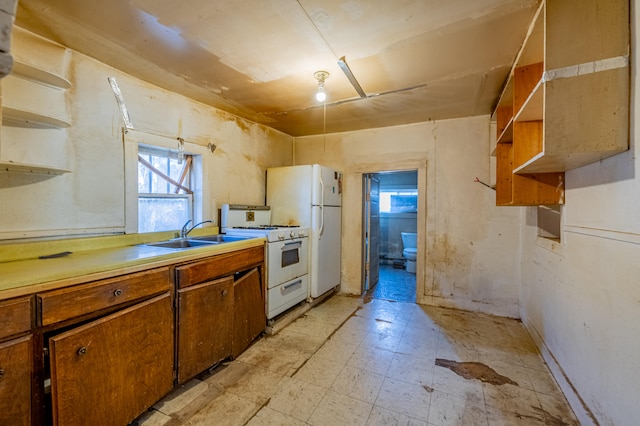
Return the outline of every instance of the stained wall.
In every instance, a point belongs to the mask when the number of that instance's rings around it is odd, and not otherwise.
[[[174,139],[180,137],[189,142],[204,146],[213,143],[217,147],[210,157],[208,174],[211,186],[210,199],[204,203],[203,218],[215,217],[222,203],[264,204],[265,171],[267,167],[292,164],[292,137],[154,86],[72,50],[65,73],[72,85],[66,92],[66,107],[71,125],[66,131],[64,162],[70,173],[52,177],[13,173],[0,173],[0,239],[19,239],[43,236],[122,233],[125,228],[125,180],[123,140],[122,136],[123,118],[107,78],[115,76],[135,130],[161,135]],[[51,141],[47,136],[60,130],[51,129],[35,138],[44,150]],[[42,54],[37,51],[29,52],[19,51],[20,43],[14,53],[18,57]],[[8,146],[7,138],[0,142]],[[30,154],[36,156],[39,147]]]
[[[350,294],[361,294],[362,242],[362,173],[397,170],[418,170],[418,187],[420,202],[418,218],[417,300],[421,303],[460,308],[508,316],[519,317],[520,278],[519,247],[522,209],[496,208],[494,190],[473,182],[476,176],[485,181],[490,180],[489,139],[490,124],[488,116],[427,122],[418,124],[310,137],[295,138],[295,164],[321,163],[343,171],[342,280],[341,291]]]
[[[582,406],[586,405],[597,422],[602,425],[636,425],[640,414],[640,341],[638,329],[640,318],[640,149],[639,143],[640,119],[637,57],[640,52],[637,42],[640,13],[636,1],[632,1],[631,106],[630,151],[566,173],[566,195],[560,244],[549,244],[537,237],[537,221],[534,209],[527,210],[522,245],[522,314],[524,323],[546,354],[546,359],[585,424],[593,424],[593,420]],[[565,374],[582,401],[564,379]]]

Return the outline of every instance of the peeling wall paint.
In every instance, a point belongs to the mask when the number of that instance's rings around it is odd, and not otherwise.
[[[215,144],[213,167],[208,173],[212,178],[212,199],[204,202],[204,217],[217,217],[217,210],[224,203],[264,204],[265,172],[267,167],[292,164],[292,137],[149,84],[76,52],[72,52],[68,75],[71,82],[67,97],[71,126],[67,130],[67,161],[72,173],[48,178],[30,175],[0,173],[0,239],[7,239],[59,235],[121,233],[125,225],[125,191],[124,154],[121,134],[122,118],[107,78],[116,76],[135,129],[174,138],[179,137],[199,145]],[[38,142],[44,146],[48,143],[47,131],[38,136]],[[29,52],[17,51],[18,55],[29,56]]]
[[[319,163],[334,167],[344,173],[342,254],[342,293],[361,294],[362,186],[362,174],[380,171],[417,169],[422,212],[418,211],[418,240],[417,301],[421,303],[460,308],[513,317],[519,317],[519,248],[521,209],[503,209],[495,207],[495,192],[472,181],[476,176],[489,180],[489,116],[449,120],[313,137],[295,138],[296,164]]]

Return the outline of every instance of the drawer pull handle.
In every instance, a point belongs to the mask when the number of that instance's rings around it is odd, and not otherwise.
[[[87,347],[80,347],[77,352],[78,355],[81,356],[82,356],[86,355],[87,351]]]
[[[226,296],[228,294],[228,290],[225,289],[221,291],[221,295],[223,296]]]
[[[3,378],[5,374],[5,370],[2,368],[0,368],[0,379],[2,379]]]
[[[281,291],[283,291],[287,290],[292,287],[299,285],[302,283],[302,280],[298,280],[294,282],[286,285],[282,287]]]
[[[123,294],[123,290],[121,289],[116,289],[114,292],[114,296],[118,297],[122,295]]]
[[[288,251],[300,248],[302,247],[302,242],[298,241],[294,242],[291,242],[285,243],[281,249],[283,251]]]

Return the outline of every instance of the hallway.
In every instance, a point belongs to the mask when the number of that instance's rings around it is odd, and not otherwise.
[[[191,381],[156,405],[139,420],[140,425],[372,425],[575,425],[579,424],[526,331],[519,321],[480,314],[374,299],[364,304],[361,298],[334,296],[288,326],[276,335],[263,337],[237,359]]]

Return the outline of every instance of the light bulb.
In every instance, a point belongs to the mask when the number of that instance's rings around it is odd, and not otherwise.
[[[322,102],[324,102],[326,99],[326,93],[324,89],[324,87],[320,86],[317,91],[316,96],[317,101]]]

